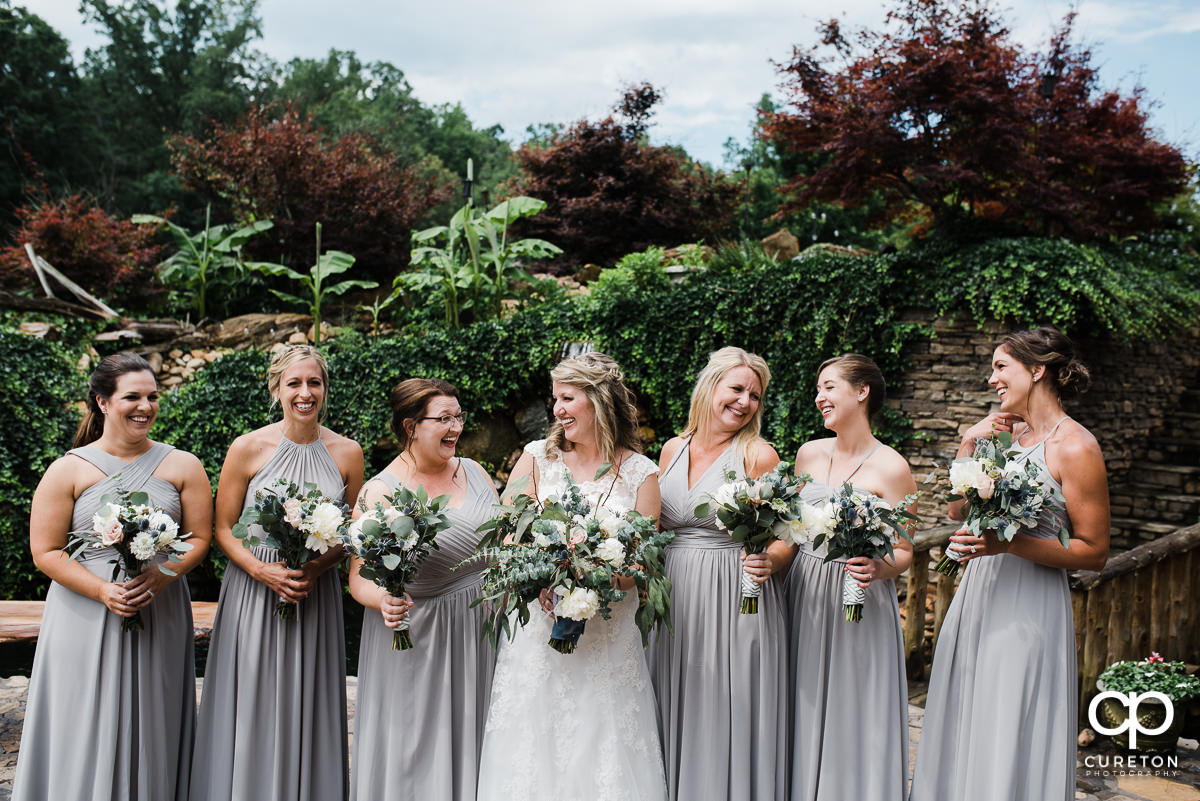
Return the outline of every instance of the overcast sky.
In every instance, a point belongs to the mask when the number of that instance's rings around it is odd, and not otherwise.
[[[787,61],[793,44],[811,44],[817,22],[836,15],[847,25],[878,25],[882,20],[881,3],[862,0],[555,0],[440,0],[259,0],[264,36],[255,46],[276,60],[323,56],[332,48],[355,51],[363,61],[386,60],[402,69],[424,103],[461,102],[477,127],[500,123],[511,140],[521,141],[526,125],[600,117],[613,105],[623,85],[648,80],[666,93],[650,133],[654,142],[682,145],[694,156],[720,167],[726,138],[747,139],[757,100],[763,92],[776,92],[778,77],[771,60]],[[1193,0],[1086,0],[1078,3],[1077,35],[1093,48],[1105,87],[1129,91],[1139,82],[1157,104],[1151,122],[1160,135],[1195,160],[1200,153],[1200,82],[1196,78],[1200,37],[1200,4]],[[1009,0],[1007,20],[1020,42],[1042,45],[1069,5],[1048,0]],[[82,22],[75,0],[31,0],[27,5],[70,39],[77,56],[102,40]]]

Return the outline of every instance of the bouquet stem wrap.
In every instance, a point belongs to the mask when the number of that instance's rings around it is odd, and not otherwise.
[[[846,622],[859,622],[862,617],[862,610],[866,595],[865,590],[861,588],[848,572],[844,572],[843,577],[842,598]]]
[[[560,653],[567,654],[573,653],[576,649],[577,644],[585,629],[585,621],[578,621],[564,617],[556,617],[548,644]]]
[[[960,551],[951,550],[948,544],[934,571],[951,579],[955,578],[961,566],[960,561],[963,555]]]
[[[409,632],[410,626],[409,618],[405,617],[397,628],[393,630],[392,644],[391,649],[394,651],[401,651],[410,649],[414,646]]]
[[[740,614],[757,614],[763,585],[757,582],[748,574],[743,571],[740,574],[741,595]]]

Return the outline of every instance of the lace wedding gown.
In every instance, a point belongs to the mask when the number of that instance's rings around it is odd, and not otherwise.
[[[650,677],[636,623],[637,593],[631,592],[613,608],[609,621],[597,615],[588,622],[574,654],[561,654],[548,645],[553,618],[533,608],[530,621],[511,641],[502,640],[496,664],[478,779],[478,801],[614,801],[667,799]],[[618,480],[576,481],[593,503],[607,494],[604,506],[621,512],[633,507],[640,484],[658,471],[652,460],[635,454],[622,463]],[[547,459],[543,440],[525,446],[537,464],[539,500],[557,496],[567,487],[562,461]]]

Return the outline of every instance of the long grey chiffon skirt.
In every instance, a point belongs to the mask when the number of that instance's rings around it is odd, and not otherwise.
[[[478,595],[479,578],[465,587],[439,596],[414,598],[410,634],[415,647],[405,651],[392,651],[392,633],[375,610],[366,609],[362,630],[350,798],[359,801],[450,801],[475,799],[478,768],[496,650],[480,638],[481,614],[469,604]]]
[[[669,546],[665,569],[672,582],[672,619],[674,635],[661,628],[647,651],[657,704],[670,799],[744,799],[748,801],[772,801],[787,799],[788,734],[787,647],[787,598],[783,586],[785,575],[780,573],[764,584],[757,615],[740,615],[741,548],[737,547],[690,547],[686,542]]]
[[[903,640],[895,586],[891,580],[873,582],[867,590],[861,622],[846,622],[842,604],[843,561],[824,563],[820,557],[802,548],[793,562],[788,584],[791,601],[791,669],[793,730],[791,780],[791,801],[903,801],[906,793],[908,726],[907,684],[903,656]]]
[[[231,562],[224,579],[209,653],[198,725],[191,788],[191,801],[338,801],[348,794],[344,627],[340,575],[335,568],[322,574],[312,592],[298,604],[296,618],[284,621],[275,615],[276,596]],[[266,563],[279,560],[275,550],[260,546],[254,549],[255,556]]]
[[[970,561],[941,629],[934,659],[911,796],[914,801],[938,801],[961,798],[976,801],[1064,801],[1075,798],[1077,700],[1074,625],[1065,570],[1044,567],[1010,554],[1000,554]]]
[[[192,614],[186,580],[175,580],[142,611],[143,631],[121,632],[121,619],[99,603],[52,582],[47,596],[27,703],[13,801],[66,801],[74,799],[126,801],[186,801],[193,738],[195,699]],[[108,549],[84,555],[83,565],[107,581],[113,572],[106,559],[115,552]]]

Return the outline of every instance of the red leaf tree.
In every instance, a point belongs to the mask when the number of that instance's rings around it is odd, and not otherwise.
[[[15,245],[0,250],[0,285],[10,289],[31,287],[36,295],[42,295],[41,289],[24,247],[26,243],[32,244],[35,253],[89,292],[105,299],[146,302],[159,287],[152,280],[160,249],[152,243],[156,233],[152,227],[135,225],[129,221],[116,219],[83,195],[74,195],[60,200],[27,205],[17,210],[18,229],[14,237]],[[59,297],[71,298],[52,279],[51,286]]]
[[[541,214],[522,223],[524,233],[551,241],[565,250],[563,260],[578,265],[590,262],[609,265],[624,255],[654,245],[671,246],[717,236],[728,224],[735,209],[739,188],[688,157],[680,148],[650,146],[644,139],[653,107],[662,97],[649,83],[628,88],[612,114],[597,122],[583,120],[538,142],[527,143],[515,153],[522,173],[508,185],[512,193],[533,196],[549,204]]]
[[[1154,204],[1184,191],[1188,166],[1177,148],[1154,140],[1149,127],[1142,89],[1128,96],[1100,90],[1089,50],[1070,44],[1074,14],[1068,15],[1043,54],[1029,53],[1013,42],[997,12],[986,0],[898,0],[880,31],[863,30],[847,38],[834,20],[821,27],[821,43],[810,49],[794,48],[791,61],[779,66],[789,107],[762,118],[762,134],[808,158],[813,167],[786,184],[785,212],[801,209],[815,199],[858,207],[873,193],[885,199],[880,220],[889,220],[917,206],[941,226],[966,218],[990,217],[1034,232],[1087,239],[1142,230],[1154,224]]]
[[[346,251],[357,258],[356,277],[388,281],[409,263],[411,231],[425,210],[448,198],[454,188],[401,163],[398,156],[379,146],[368,136],[353,133],[332,141],[296,110],[258,107],[234,125],[216,125],[207,138],[177,137],[171,141],[174,167],[186,184],[211,200],[227,203],[236,219],[271,219],[275,228],[260,240],[276,239],[275,250],[265,252],[256,239],[257,255],[301,267],[313,263],[315,223],[322,222],[324,248]]]

